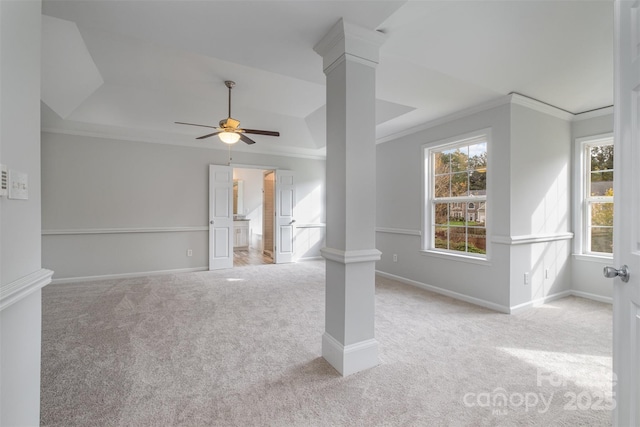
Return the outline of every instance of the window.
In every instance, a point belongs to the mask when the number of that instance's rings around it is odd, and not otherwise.
[[[582,147],[584,159],[583,190],[583,235],[582,239],[583,245],[583,254],[605,255],[613,253],[613,224],[614,206],[613,193],[614,167],[613,163],[614,155],[613,139],[610,137],[582,142]]]
[[[428,250],[486,258],[487,166],[487,135],[482,134],[430,148],[425,147],[426,194],[425,237],[424,249]]]

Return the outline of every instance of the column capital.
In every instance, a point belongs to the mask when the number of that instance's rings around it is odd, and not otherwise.
[[[347,55],[351,56],[374,67],[379,63],[379,48],[386,40],[386,35],[377,31],[371,30],[346,22],[341,18],[318,43],[314,47],[314,51],[323,57],[323,69],[325,73],[337,61]]]

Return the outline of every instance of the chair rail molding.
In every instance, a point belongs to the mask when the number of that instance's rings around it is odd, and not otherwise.
[[[549,242],[563,240],[570,240],[574,237],[574,233],[570,232],[561,232],[563,233],[545,234],[538,234],[514,236],[498,235],[493,236],[491,240],[494,244],[517,245]]]
[[[295,224],[296,228],[326,228],[326,224],[324,223],[297,223]]]
[[[41,233],[43,235],[71,235],[94,234],[112,234],[135,233],[155,233],[180,232],[209,231],[209,225],[203,226],[187,226],[165,227],[137,228],[96,228],[64,229],[43,229]]]
[[[2,311],[14,303],[17,302],[25,297],[51,283],[53,271],[46,269],[40,269],[28,275],[7,284],[0,285],[0,311]]]
[[[344,264],[349,264],[363,262],[374,262],[380,260],[381,256],[381,252],[377,249],[365,250],[353,250],[347,251],[331,248],[325,248],[320,249],[322,256],[326,259]]]
[[[397,234],[408,235],[420,236],[422,235],[422,231],[421,230],[413,229],[393,228],[389,227],[376,227],[376,232],[381,233]]]

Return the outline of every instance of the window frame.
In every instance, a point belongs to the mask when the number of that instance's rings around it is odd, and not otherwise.
[[[447,259],[454,259],[474,263],[484,264],[488,263],[491,257],[491,243],[490,222],[491,214],[485,213],[486,254],[481,254],[445,249],[435,247],[435,231],[434,220],[436,203],[462,203],[466,206],[470,203],[482,203],[491,206],[491,136],[491,127],[422,145],[422,174],[423,178],[422,199],[422,253]],[[482,142],[487,144],[487,166],[485,196],[476,196],[448,197],[435,199],[434,163],[431,159],[434,152],[446,150],[454,150],[460,147],[464,147]]]
[[[613,133],[605,133],[586,137],[577,138],[575,146],[577,165],[576,172],[575,205],[576,215],[574,215],[575,227],[576,233],[575,234],[574,253],[579,257],[584,257],[590,259],[596,258],[609,260],[613,258],[613,253],[591,251],[590,244],[591,243],[590,226],[590,207],[595,203],[613,203],[615,208],[614,196],[590,196],[590,179],[591,169],[590,154],[588,150],[593,147],[605,145],[614,145]],[[615,179],[615,168],[614,171],[614,181]]]

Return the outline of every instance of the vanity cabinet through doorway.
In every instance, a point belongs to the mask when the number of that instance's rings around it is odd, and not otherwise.
[[[249,220],[234,220],[234,249],[248,249],[249,245]]]

